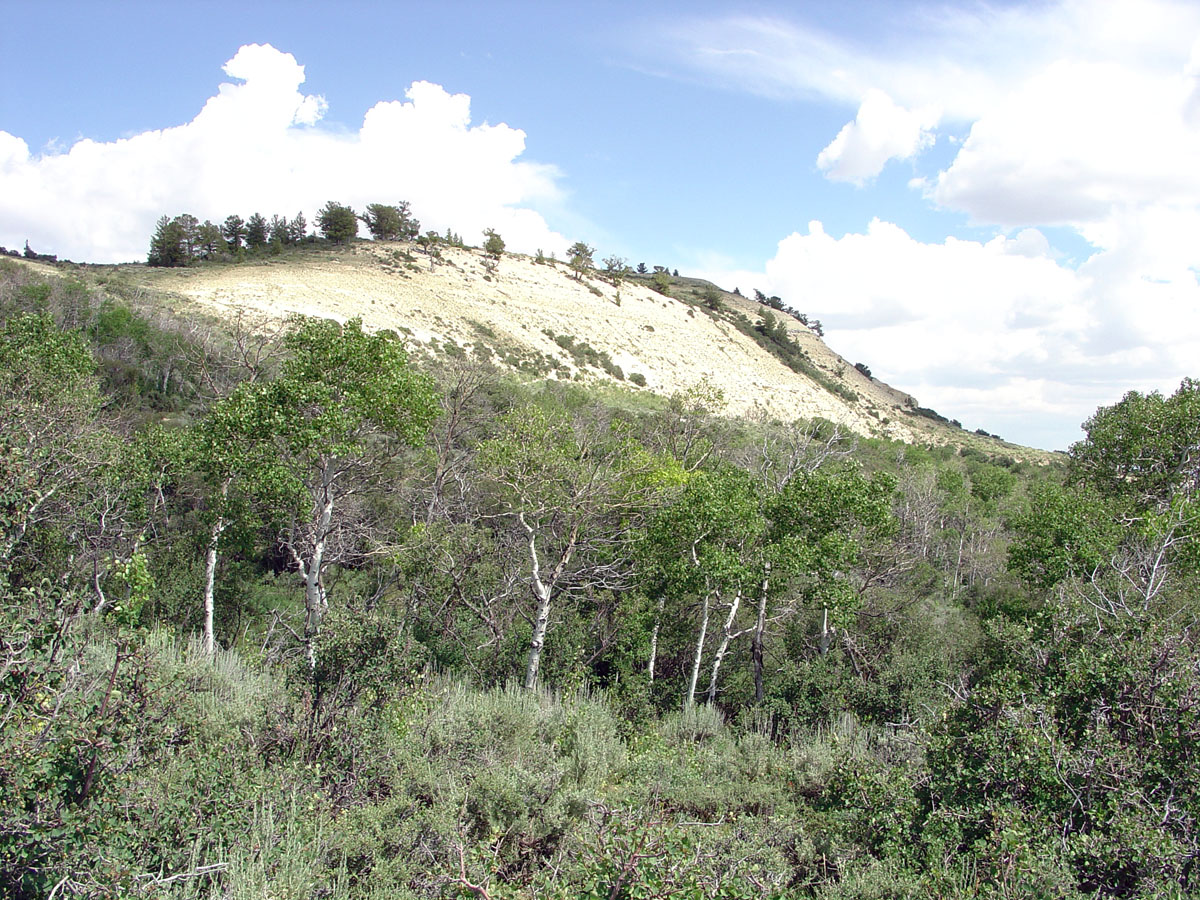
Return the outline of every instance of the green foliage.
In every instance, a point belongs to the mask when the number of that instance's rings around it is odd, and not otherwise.
[[[60,591],[40,590],[4,599],[5,630],[23,645],[27,665],[6,677],[3,695],[11,701],[0,720],[0,803],[6,811],[6,827],[0,830],[0,885],[9,896],[46,896],[70,883],[72,896],[100,897],[141,892],[149,880],[188,870],[197,862],[214,863],[240,839],[254,806],[278,792],[285,766],[269,770],[253,747],[283,722],[267,712],[279,698],[269,680],[252,675],[234,659],[225,656],[217,666],[155,633],[136,640],[127,632],[89,642],[79,632],[79,601]],[[223,867],[211,866],[207,881]]]
[[[1085,608],[1075,604],[1052,610],[1032,633],[1024,628],[995,628],[997,665],[974,691],[969,705],[963,705],[938,729],[929,749],[934,795],[945,816],[936,820],[937,840],[956,842],[960,850],[975,846],[997,881],[1003,876],[1004,854],[1031,861],[1026,866],[1069,872],[1084,893],[1152,896],[1182,878],[1195,847],[1189,810],[1197,794],[1195,747],[1200,725],[1188,699],[1197,692],[1194,645],[1160,626],[1121,629],[1097,636]],[[1176,799],[1156,812],[1154,798],[1169,795]],[[971,810],[970,817],[949,828],[957,811]]]
[[[498,260],[504,252],[505,247],[505,243],[499,234],[489,228],[484,231],[485,240],[482,247],[486,255]]]
[[[1087,438],[1071,447],[1071,470],[1074,478],[1087,483],[1106,496],[1130,497],[1143,506],[1161,505],[1182,489],[1195,491],[1200,470],[1200,382],[1186,378],[1174,395],[1166,399],[1156,392],[1145,395],[1130,391],[1116,406],[1101,409],[1083,425]]]
[[[352,602],[334,611],[324,622],[322,633],[316,641],[315,666],[303,666],[302,675],[313,690],[314,715],[328,722],[336,709],[341,712],[354,705],[378,711],[408,690],[420,677],[426,661],[424,650],[405,630],[403,618],[392,608],[366,608],[363,604]]]
[[[245,332],[199,342],[116,275],[99,284],[40,280],[0,260],[0,540],[0,894],[16,896],[331,897],[957,897],[1180,897],[1195,894],[1200,758],[1195,383],[1170,396],[1132,394],[1092,418],[1063,475],[972,450],[860,440],[847,461],[828,430],[718,417],[721,402],[705,385],[662,403],[626,393],[607,407],[592,386],[504,382],[468,357],[442,361],[443,400],[392,334],[368,334],[359,322],[294,321],[276,362],[258,359]],[[227,648],[210,654],[181,636],[197,629],[208,549],[215,544],[216,631]],[[545,661],[531,691],[503,686],[529,654],[543,613]],[[315,571],[314,602],[328,613],[313,630],[294,585],[295,570]],[[697,659],[717,703],[679,704]],[[550,335],[579,364],[604,369],[603,358],[577,339]],[[767,316],[740,326],[772,346],[791,333]],[[225,252],[198,224],[193,259]],[[282,245],[297,223],[271,219],[267,236]]]
[[[298,212],[291,222],[288,227],[288,231],[291,243],[299,243],[305,239],[307,235],[307,222],[305,217],[302,212]]]
[[[368,205],[364,214],[360,217],[375,240],[393,241],[398,240],[414,240],[420,233],[420,223],[412,217],[408,202],[402,202],[396,205],[373,203]]]
[[[604,273],[606,278],[619,290],[620,286],[629,275],[631,271],[626,260],[624,258],[614,255],[604,258]]]
[[[642,545],[642,569],[653,593],[686,594],[705,592],[710,586],[720,585],[729,593],[749,590],[759,571],[758,562],[746,553],[765,527],[758,497],[758,486],[748,474],[733,468],[700,472],[688,478],[674,502],[659,510],[647,529]]]
[[[94,373],[95,363],[86,344],[78,333],[60,330],[47,314],[18,316],[4,322],[3,340],[0,344],[0,368],[7,380],[7,389],[14,394],[21,393],[33,404],[47,403],[55,396],[87,388]]]
[[[348,241],[356,237],[358,229],[358,217],[352,208],[329,200],[318,213],[317,224],[323,236],[331,242],[340,244]]]
[[[576,279],[580,280],[594,268],[594,263],[593,259],[594,249],[582,241],[576,241],[568,250],[568,263],[574,274]]]
[[[557,335],[547,329],[545,333],[560,347],[568,352],[575,363],[578,367],[590,366],[601,370],[619,381],[623,381],[625,377],[623,370],[613,362],[606,351],[598,351],[585,341],[579,341],[571,335]]]
[[[201,223],[193,216],[186,213],[173,218],[161,217],[151,240],[148,265],[172,267],[192,265],[200,261],[241,260],[248,254],[258,256],[265,252],[280,254],[285,246],[304,240],[307,223],[301,213],[292,221],[274,214],[269,221],[261,213],[254,213],[247,221],[236,215],[229,215],[220,226],[208,221]]]
[[[505,244],[501,236],[492,229],[488,228],[484,232],[485,239],[482,248],[485,255],[484,265],[490,275],[494,275],[504,251]]]
[[[1072,447],[1067,487],[1040,489],[1029,514],[1016,522],[1019,536],[1013,551],[1013,568],[1045,586],[1072,576],[1095,585],[1103,609],[1137,615],[1134,606],[1146,611],[1174,578],[1200,574],[1200,508],[1196,501],[1197,470],[1196,448],[1200,443],[1196,412],[1200,388],[1188,379],[1172,398],[1132,393],[1115,406],[1100,411],[1084,425],[1089,437]]]
[[[844,621],[857,602],[858,593],[844,574],[860,562],[871,544],[887,539],[896,532],[897,523],[891,511],[891,500],[896,488],[896,478],[886,473],[876,473],[869,478],[853,467],[803,472],[789,481],[771,501],[768,509],[775,546],[772,554],[780,571],[800,580],[804,596],[816,605],[829,610],[839,622]]]
[[[163,215],[158,221],[153,235],[147,260],[147,265],[163,267],[177,267],[190,265],[199,253],[201,237],[196,219],[188,214],[170,219]]]
[[[0,325],[0,404],[5,410],[5,425],[0,434],[0,581],[12,570],[17,551],[28,552],[36,530],[44,527],[55,544],[67,538],[59,530],[77,522],[74,503],[84,501],[90,488],[89,479],[112,455],[111,443],[99,426],[100,400],[94,376],[94,361],[80,333],[60,330],[47,315],[18,315]]]
[[[723,309],[724,305],[720,291],[714,285],[706,285],[702,294],[702,300],[707,308],[714,311],[719,311]]]
[[[971,482],[971,495],[980,501],[987,510],[994,511],[1000,502],[1011,494],[1017,482],[1017,476],[1008,469],[998,466],[984,463],[969,465],[967,469]]]
[[[905,408],[907,413],[929,419],[938,423],[960,427],[962,426],[953,420],[949,419],[930,408],[915,406]]]
[[[1002,616],[991,620],[986,664],[969,700],[952,713],[930,743],[933,797],[946,816],[930,822],[937,841],[973,851],[994,883],[1006,885],[1014,858],[1029,875],[1024,889],[1067,897],[1073,887],[1088,895],[1157,896],[1187,886],[1196,848],[1191,810],[1197,796],[1195,748],[1200,729],[1190,698],[1197,694],[1196,646],[1190,631],[1171,624],[1174,617],[1196,615],[1190,598],[1196,537],[1193,480],[1188,468],[1196,421],[1189,411],[1194,387],[1188,381],[1171,400],[1132,394],[1087,422],[1088,438],[1071,448],[1070,484],[1035,489],[1028,513],[1018,518],[1010,564],[1033,588],[1049,592],[1040,608],[1014,621]],[[971,826],[954,821],[955,810],[972,810]],[[1173,798],[1160,808],[1152,798]]]
[[[279,377],[263,388],[277,410],[305,411],[303,416],[279,422],[280,413],[274,413],[288,443],[301,452],[341,454],[353,451],[365,438],[363,425],[371,424],[409,444],[420,443],[437,411],[435,391],[429,376],[411,369],[402,343],[385,333],[367,334],[358,318],[341,325],[331,320],[304,319],[297,322],[284,341],[288,354]]]
[[[261,250],[268,243],[268,223],[264,216],[256,212],[250,216],[246,223],[246,245],[252,251]]]
[[[242,243],[247,234],[246,223],[240,216],[233,214],[226,218],[220,229],[228,245],[230,252],[236,254],[242,247]]]
[[[626,754],[614,721],[603,705],[580,696],[561,701],[543,693],[503,689],[477,691],[443,680],[437,680],[392,709],[392,731],[386,747],[404,764],[394,771],[387,796],[372,807],[353,811],[340,820],[334,839],[354,880],[375,890],[447,884],[462,873],[477,883],[489,881],[516,886],[524,883],[557,852],[564,836],[583,815],[589,801],[617,778]]]
[[[1120,539],[1120,527],[1110,514],[1105,501],[1093,491],[1046,483],[1035,489],[1028,512],[1013,520],[1018,536],[1009,552],[1010,568],[1033,585],[1043,589],[1050,588],[1071,577],[1088,577],[1102,568],[1111,559]]]

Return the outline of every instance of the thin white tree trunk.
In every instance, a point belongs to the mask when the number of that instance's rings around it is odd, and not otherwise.
[[[203,601],[204,605],[203,648],[205,654],[211,656],[215,651],[214,610],[215,606],[214,595],[215,575],[218,559],[218,542],[225,525],[223,517],[218,517],[214,523],[206,553],[204,592]]]
[[[206,655],[211,656],[215,653],[215,628],[214,623],[215,601],[215,576],[218,559],[218,543],[227,524],[223,512],[215,516],[206,552],[204,589],[203,602],[204,606],[203,649]],[[227,480],[221,486],[221,509],[224,510],[231,481]]]
[[[529,691],[535,686],[551,610],[551,590],[540,578],[540,563],[536,547],[536,531],[526,525],[528,533],[528,542],[532,568],[531,583],[537,606],[524,679],[524,688]]]
[[[733,632],[732,627],[740,605],[741,595],[739,590],[730,604],[729,612],[723,626],[722,636],[714,659],[708,691],[708,703],[715,703],[719,670],[732,640],[743,632]]]
[[[960,535],[959,540],[954,574],[953,587],[954,594],[957,595],[959,587],[959,578],[960,580],[964,545],[968,523],[969,503],[964,509],[960,530]]]
[[[821,632],[819,644],[819,651],[821,655],[825,655],[828,651],[830,646],[832,635],[832,630],[829,625],[829,611],[827,607],[823,609],[823,615]]]
[[[318,498],[320,507],[312,524],[312,548],[302,547],[296,537],[294,524],[286,545],[305,584],[305,618],[304,635],[307,659],[311,670],[315,669],[315,656],[314,641],[327,606],[327,601],[321,577],[327,540],[331,530],[334,506],[333,475],[326,471],[322,475],[321,493]],[[300,549],[311,551],[307,559]]]
[[[694,706],[696,690],[710,616],[710,594],[706,591],[703,599],[701,615],[701,624],[695,650],[688,690],[685,701],[688,708]]]
[[[311,556],[303,572],[305,580],[305,597],[306,609],[305,636],[310,639],[316,635],[327,606],[327,601],[321,577],[326,545],[332,520],[334,500],[331,486],[325,486],[321,507],[314,531],[314,539]]]
[[[657,600],[656,611],[650,642],[650,651],[648,665],[648,682],[653,685],[655,678],[658,643],[662,617],[665,609],[665,594],[661,594]]]
[[[552,572],[548,582],[542,581],[539,557],[536,546],[537,531],[529,525],[521,513],[519,520],[526,530],[531,561],[531,583],[537,606],[524,680],[524,688],[531,691],[536,685],[549,620],[554,587],[571,559],[578,535],[577,527],[572,530],[566,548]]]

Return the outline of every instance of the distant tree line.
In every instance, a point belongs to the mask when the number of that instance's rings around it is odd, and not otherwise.
[[[785,313],[809,328],[819,337],[823,337],[823,325],[818,319],[810,319],[807,314],[800,312],[789,306],[778,296],[773,295],[768,297],[760,290],[754,289],[754,299],[759,303],[777,311]]]
[[[173,267],[187,266],[201,261],[236,260],[267,254],[279,254],[285,247],[315,240],[319,236],[333,243],[345,243],[358,235],[359,222],[363,223],[374,240],[413,241],[429,246],[442,242],[455,246],[463,246],[461,238],[448,229],[444,237],[432,231],[422,237],[420,222],[412,215],[409,203],[404,201],[394,204],[371,203],[361,214],[348,205],[329,200],[317,214],[314,232],[310,233],[307,220],[301,211],[291,219],[274,214],[269,220],[258,211],[245,220],[238,214],[229,215],[219,226],[208,220],[201,222],[193,215],[186,213],[171,218],[165,215],[158,220],[151,242],[147,262],[150,266]]]
[[[147,263],[152,266],[181,267],[203,260],[242,259],[248,254],[279,253],[284,246],[297,244],[307,239],[307,220],[301,211],[290,221],[285,217],[273,215],[269,221],[257,211],[247,219],[232,213],[219,226],[208,220],[201,222],[193,215],[186,213],[170,218],[164,215],[158,221],[151,240]]]
[[[54,254],[46,254],[38,253],[31,248],[28,240],[26,240],[23,252],[8,249],[0,245],[0,255],[5,255],[17,258],[24,258],[36,261],[51,262],[58,262],[58,257]]]

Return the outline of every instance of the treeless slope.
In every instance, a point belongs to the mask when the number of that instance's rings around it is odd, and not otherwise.
[[[178,269],[142,269],[138,276],[148,287],[173,293],[224,316],[242,311],[273,317],[301,314],[346,319],[360,315],[368,328],[390,328],[405,335],[415,347],[444,353],[448,344],[494,355],[500,361],[552,377],[614,379],[615,370],[569,349],[583,344],[608,356],[625,377],[644,376],[646,388],[665,395],[706,382],[722,391],[732,414],[756,413],[785,420],[822,417],[864,435],[880,435],[910,442],[973,443],[976,437],[911,413],[916,400],[858,372],[807,328],[786,316],[781,317],[827,384],[839,385],[838,393],[791,369],[732,324],[729,314],[740,311],[753,321],[760,307],[746,299],[723,293],[728,312],[711,316],[703,306],[658,294],[636,280],[624,283],[619,291],[599,278],[577,281],[565,265],[537,264],[530,257],[505,255],[494,277],[488,277],[478,251],[443,249],[444,260],[431,269],[428,258],[404,244],[358,242],[342,250],[304,252],[259,262]]]

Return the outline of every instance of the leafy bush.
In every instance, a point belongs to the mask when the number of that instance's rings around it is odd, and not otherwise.
[[[583,818],[589,803],[618,778],[627,755],[614,718],[602,703],[581,696],[564,703],[550,694],[524,691],[514,687],[478,691],[450,681],[437,680],[392,708],[390,745],[398,763],[385,801],[355,810],[341,820],[332,838],[354,878],[377,889],[423,884],[430,888],[453,880],[461,859],[475,881],[496,877],[510,883],[527,882],[544,861],[558,851],[564,835]],[[486,848],[486,855],[480,856],[470,848]]]
[[[548,329],[543,332],[559,346],[568,352],[575,363],[579,367],[589,366],[600,369],[619,381],[623,381],[625,377],[622,369],[613,362],[606,351],[598,351],[586,342],[577,340],[571,335],[556,335]]]
[[[130,896],[162,874],[202,866],[215,879],[226,850],[238,841],[255,805],[287,791],[287,766],[265,767],[261,747],[287,730],[287,700],[271,677],[250,671],[232,654],[219,654],[214,660],[158,631],[142,637],[125,631],[84,636],[70,594],[38,592],[6,605],[6,632],[24,641],[31,664],[16,672],[10,669],[3,693],[19,702],[0,722],[0,804],[6,811],[5,827],[0,830],[0,885],[15,896],[45,895],[68,884],[73,896],[108,897],[114,889]]]

